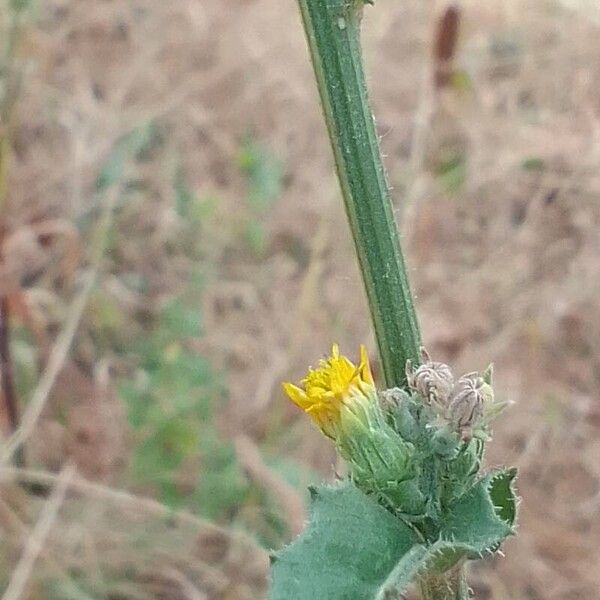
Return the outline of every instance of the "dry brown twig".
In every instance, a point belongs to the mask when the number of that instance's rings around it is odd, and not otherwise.
[[[200,530],[211,531],[229,537],[236,536],[241,543],[246,543],[254,547],[255,543],[241,533],[225,529],[211,522],[198,517],[186,511],[176,511],[157,501],[87,480],[79,475],[75,475],[70,482],[71,491],[108,502],[138,510],[138,511],[163,518],[168,518],[175,522],[188,525]],[[24,481],[45,486],[53,485],[57,482],[59,475],[46,471],[5,466],[0,471],[0,482],[10,480]],[[257,546],[256,552],[262,552]]]
[[[18,428],[18,414],[17,401],[15,393],[12,369],[12,362],[10,352],[10,324],[9,319],[10,313],[9,308],[8,297],[0,295],[0,397],[2,401],[7,423],[7,432],[12,433]]]
[[[6,499],[0,496],[0,525],[8,530],[20,540],[28,539],[32,534],[30,527],[22,521],[20,515],[15,512],[9,503],[4,500]],[[40,555],[39,559],[49,566],[52,572],[57,574],[61,579],[67,582],[72,589],[76,589],[82,600],[93,600],[90,596],[85,593],[77,584],[71,576],[60,563],[52,551],[52,548],[44,547]]]
[[[57,339],[52,349],[47,366],[33,394],[22,419],[20,427],[7,441],[2,450],[1,460],[4,464],[8,463],[17,451],[33,432],[57,377],[61,370],[67,357],[90,293],[95,281],[95,271],[89,271],[86,277],[82,288],[72,303],[68,312],[69,318]]]
[[[18,600],[22,598],[34,566],[55,521],[68,489],[75,474],[75,468],[71,465],[67,465],[58,476],[55,487],[42,512],[39,519],[30,536],[19,561],[13,572],[8,586],[1,600]]]
[[[76,333],[90,294],[96,281],[105,247],[107,237],[112,221],[113,212],[119,197],[119,186],[115,186],[109,193],[104,206],[103,213],[97,228],[96,237],[92,246],[91,266],[85,276],[81,289],[71,304],[68,311],[69,316],[51,351],[46,369],[41,377],[24,414],[19,428],[7,441],[2,450],[0,461],[4,464],[8,463],[14,455],[32,433],[43,410],[51,390],[64,365]]]

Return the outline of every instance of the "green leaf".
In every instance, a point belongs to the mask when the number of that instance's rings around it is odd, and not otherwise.
[[[425,565],[429,554],[429,550],[425,545],[417,544],[410,549],[400,560],[387,579],[379,589],[374,600],[385,600],[396,597],[406,589]]]
[[[114,146],[101,169],[96,180],[96,191],[102,192],[121,179],[127,162],[149,147],[155,136],[155,129],[152,123],[148,123],[134,129],[119,140]]]
[[[282,187],[282,166],[278,158],[265,146],[254,141],[249,136],[241,144],[239,160],[240,167],[247,179],[248,185],[248,191],[247,202],[253,211],[260,213],[267,209],[280,195]]]
[[[28,0],[11,0],[10,5],[11,10],[15,12],[19,13],[29,8],[32,1]]]
[[[179,339],[185,337],[192,337],[201,335],[201,312],[196,308],[188,308],[183,300],[179,298],[175,298],[165,305],[161,311],[160,320],[160,324],[169,334],[170,339]]]
[[[545,161],[541,158],[536,156],[531,157],[527,158],[522,162],[522,166],[523,170],[528,171],[532,171],[536,172],[540,171],[544,171],[546,167]]]
[[[514,527],[516,516],[517,498],[512,486],[516,473],[516,469],[507,469],[492,472],[480,480],[454,503],[445,519],[441,534],[443,540],[460,544],[469,549],[467,553],[469,558],[479,558],[495,550],[506,537],[514,533]]]
[[[388,578],[380,588],[374,600],[386,600],[399,597],[417,577],[429,572],[445,572],[463,558],[468,551],[467,547],[461,544],[441,541],[429,546],[418,544],[412,547],[400,560]]]
[[[260,256],[264,255],[267,245],[267,234],[265,229],[263,223],[257,220],[251,220],[246,223],[245,230],[245,236],[248,244],[255,255]]]
[[[512,487],[512,482],[516,474],[516,470],[510,469],[490,473],[478,482],[456,502],[447,518],[439,540],[428,546],[418,544],[412,547],[399,561],[379,590],[375,600],[383,600],[396,597],[407,589],[409,584],[418,577],[426,574],[445,573],[460,561],[467,558],[476,559],[494,551],[507,536],[512,534],[516,515],[516,497]]]
[[[443,161],[437,169],[437,174],[442,185],[447,192],[452,193],[456,193],[463,187],[467,174],[467,165],[463,156],[455,156]]]
[[[183,166],[180,163],[177,167],[174,175],[172,184],[175,195],[175,205],[176,211],[179,216],[184,218],[189,216],[190,208],[196,199],[189,185],[184,172]]]
[[[289,547],[274,557],[272,590],[270,600],[329,598],[333,600],[384,600],[400,595],[417,577],[434,573],[444,573],[466,558],[479,558],[493,551],[512,532],[516,514],[516,498],[511,485],[517,471],[512,469],[492,472],[480,480],[451,507],[438,541],[429,545],[416,543],[411,529],[382,508],[369,497],[350,484],[320,488],[313,492],[310,524],[302,535]]]
[[[137,447],[132,467],[135,477],[143,481],[150,481],[169,480],[173,471],[179,467],[184,459],[195,450],[197,437],[193,425],[185,420],[166,420],[148,437]]]
[[[221,518],[230,511],[235,511],[246,497],[249,489],[249,483],[237,461],[233,445],[222,439],[213,431],[204,431],[200,444],[202,452],[202,464],[197,487],[195,493],[195,508],[208,518],[215,519]]]
[[[373,600],[400,560],[414,545],[414,534],[410,528],[379,505],[353,485],[347,482],[333,487],[325,486],[312,489],[310,523],[300,537],[288,547],[273,557],[271,600],[312,600],[324,598],[331,600]]]

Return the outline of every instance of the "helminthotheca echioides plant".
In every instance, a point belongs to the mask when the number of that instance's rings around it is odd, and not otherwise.
[[[347,475],[332,485],[311,487],[310,517],[303,533],[289,546],[273,555],[270,600],[391,600],[403,598],[410,585],[415,583],[423,600],[465,600],[471,597],[465,574],[465,563],[496,553],[507,536],[514,533],[517,501],[513,487],[515,469],[481,470],[485,446],[490,438],[490,424],[507,404],[494,398],[492,368],[457,376],[448,365],[433,360],[421,346],[419,329],[365,84],[359,31],[366,0],[298,0],[346,211],[367,296],[382,367],[382,384],[375,384],[365,347],[361,347],[356,364],[340,353],[338,346],[297,384],[284,383],[285,392],[330,439],[347,464]]]

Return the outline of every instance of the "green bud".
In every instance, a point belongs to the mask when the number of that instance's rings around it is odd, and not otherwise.
[[[426,498],[419,488],[416,478],[404,481],[396,482],[392,482],[380,492],[384,498],[390,503],[392,508],[398,513],[407,517],[413,517],[422,516],[425,512],[426,502]]]
[[[414,444],[422,434],[422,429],[413,413],[418,406],[407,392],[399,388],[394,388],[380,392],[380,403],[384,406],[392,427],[403,439]]]
[[[436,430],[433,434],[431,440],[431,449],[436,455],[445,460],[449,460],[454,458],[458,455],[460,445],[459,440],[456,434],[448,425],[444,427]]]

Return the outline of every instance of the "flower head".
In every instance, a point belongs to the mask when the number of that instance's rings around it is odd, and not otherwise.
[[[330,356],[321,360],[317,368],[311,368],[301,382],[302,388],[290,383],[283,383],[284,390],[293,402],[307,413],[326,435],[334,439],[338,439],[340,427],[344,427],[344,422],[353,421],[357,418],[362,423],[368,422],[369,406],[375,402],[376,392],[365,346],[360,346],[360,359],[358,365],[353,364],[347,357],[340,355],[338,346],[334,343]]]
[[[290,399],[308,414],[326,436],[332,439],[338,452],[348,463],[351,478],[359,488],[368,493],[378,493],[394,506],[398,504],[398,494],[406,490],[406,481],[414,477],[412,462],[415,447],[403,439],[386,420],[373,379],[365,347],[361,345],[359,361],[356,365],[340,353],[337,345],[333,345],[331,355],[321,360],[317,368],[309,369],[299,386],[289,383],[282,384]],[[416,510],[412,501],[408,512]]]

